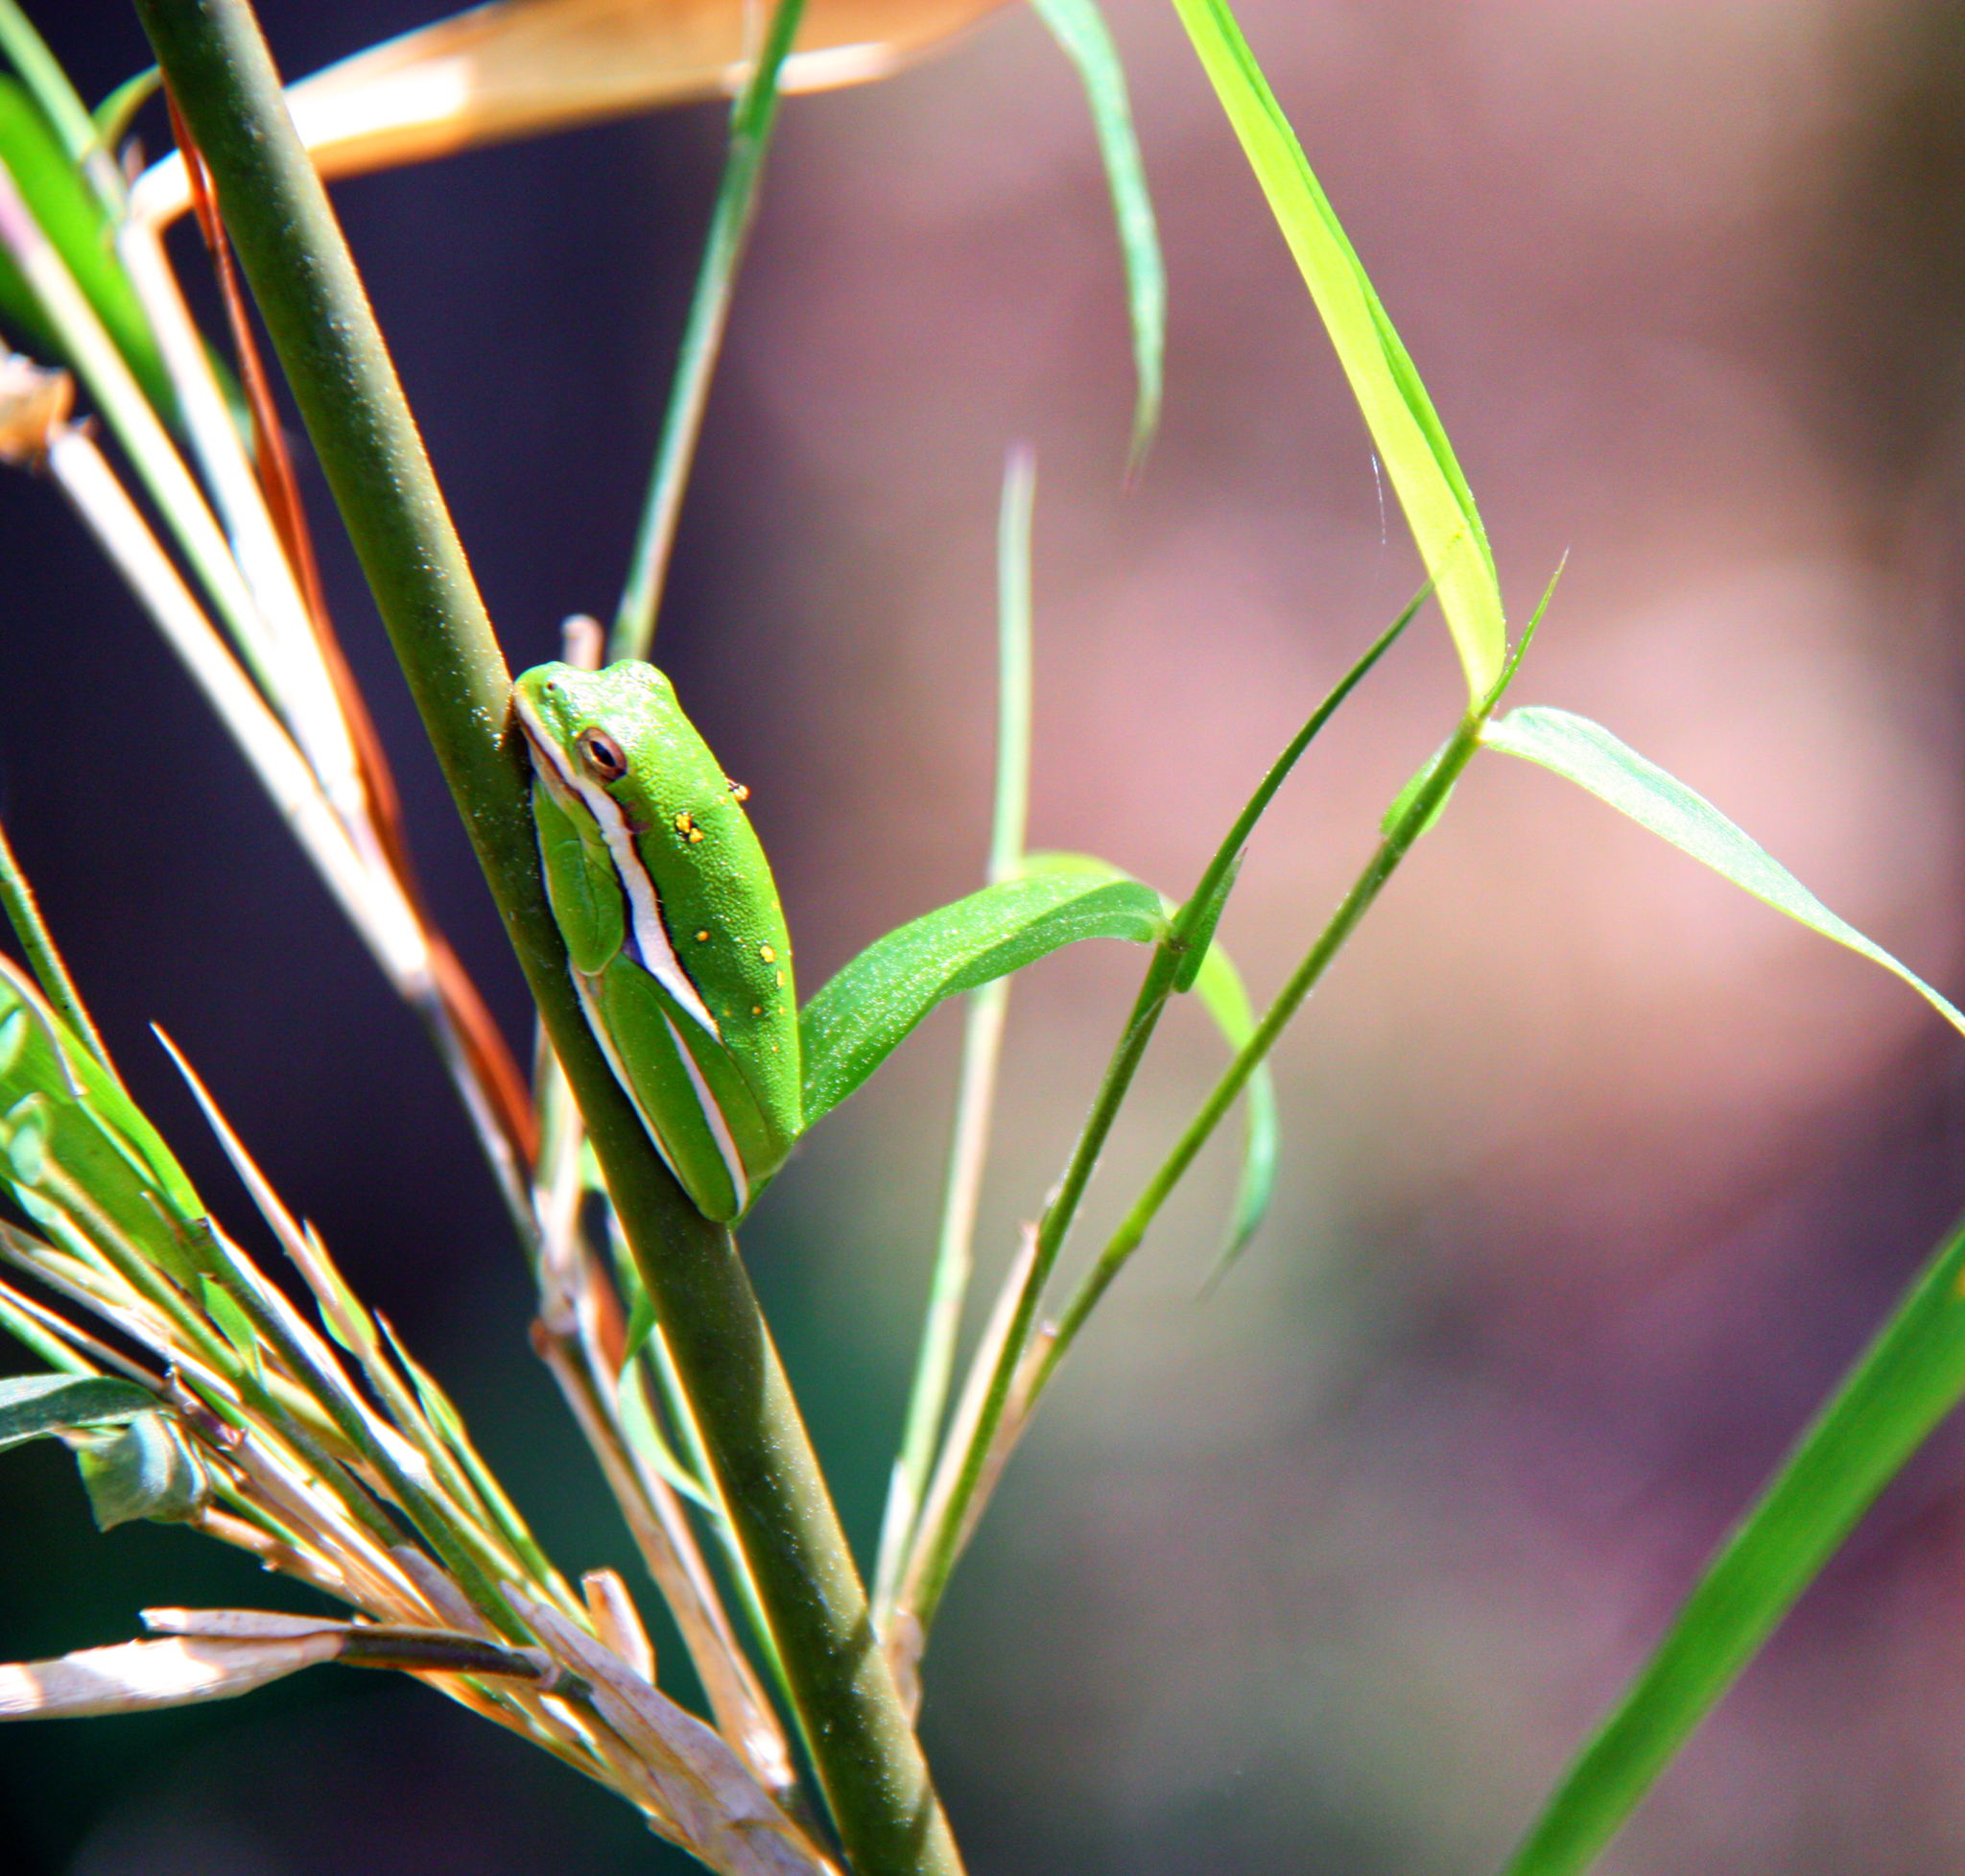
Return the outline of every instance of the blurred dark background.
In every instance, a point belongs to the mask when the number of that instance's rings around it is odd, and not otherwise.
[[[1755,905],[1549,776],[1483,762],[1287,1041],[1278,1067],[1288,1144],[1277,1213],[1230,1282],[1196,1301],[1233,1167],[1211,1157],[1106,1304],[1009,1474],[934,1638],[924,1727],[975,1870],[1406,1876],[1490,1869],[1742,1504],[1965,1199],[1965,1075],[1957,1044],[1903,987]],[[1721,803],[1837,909],[1948,989],[1960,983],[1965,7],[1903,0],[1460,8],[1436,0],[1248,0],[1243,23],[1438,402],[1482,506],[1518,619],[1567,550],[1567,574],[1518,696],[1588,711]],[[1006,445],[1039,447],[1036,843],[1093,849],[1179,892],[1271,751],[1416,580],[1322,334],[1167,6],[1113,0],[1172,270],[1168,420],[1142,477],[1122,486],[1129,384],[1120,277],[1096,155],[1072,76],[1032,17],[1009,11],[940,59],[880,86],[790,102],[683,531],[658,653],[728,769],[750,784],[812,988],[873,936],[978,883],[988,811],[993,506]],[[448,1387],[562,1567],[633,1561],[527,1342],[517,1254],[421,1033],[379,982],[178,673],[48,487],[13,472],[0,486],[0,812],[130,1082],[228,1223],[262,1243],[146,1025],[185,1048],[281,1189]],[[553,653],[559,617],[614,602],[721,152],[711,106],[342,184],[336,195],[514,668]],[[414,1686],[329,1668],[210,1710],[0,1734],[0,1869],[83,1876],[506,1876],[678,1867],[611,1797]],[[1965,1448],[1948,1428],[1898,1484],[1658,1793],[1605,1868],[1913,1875],[1965,1862]],[[857,1542],[870,1548],[926,1282],[958,1033],[949,1011],[799,1154],[746,1232],[749,1255]],[[1431,621],[1340,719],[1259,839],[1223,933],[1261,997],[1281,978],[1366,852],[1378,812],[1452,720],[1458,678]],[[95,1534],[65,1454],[36,1446],[0,1458],[0,1659],[124,1639],[146,1603],[277,1603],[293,1594],[219,1547],[150,1526]],[[981,1249],[992,1275],[1053,1176],[1134,983],[1135,958],[1088,947],[1019,985]],[[398,763],[432,895],[515,1040],[524,998],[357,575],[312,484],[334,610]],[[1187,1009],[1171,1021],[1082,1237],[1121,1206],[1219,1065],[1219,1045]],[[266,3],[275,53],[296,76],[429,15],[424,5]],[[108,0],[31,7],[91,100],[148,61],[134,20]]]

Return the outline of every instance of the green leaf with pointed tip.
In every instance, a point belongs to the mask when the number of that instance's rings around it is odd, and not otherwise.
[[[207,1474],[168,1415],[153,1410],[118,1429],[82,1432],[68,1436],[98,1530],[107,1531],[130,1521],[186,1522],[198,1517],[211,1499]]]
[[[1506,1866],[1506,1876],[1574,1876],[1587,1867],[1615,1835],[1680,1747],[1737,1677],[1884,1486],[1965,1394],[1965,1230],[1956,1230],[1939,1248],[1772,1482],[1716,1556],[1615,1711],[1571,1767],[1522,1847]]]
[[[1243,1164],[1231,1215],[1209,1282],[1216,1282],[1232,1266],[1263,1222],[1272,1199],[1278,1163],[1279,1127],[1273,1077],[1267,1060],[1252,1072],[1244,1092],[1246,1116]],[[1253,1033],[1256,1021],[1243,983],[1225,951],[1218,944],[1209,945],[1192,985],[1234,1053],[1241,1051]]]
[[[1184,994],[1193,988],[1206,962],[1219,919],[1236,883],[1246,852],[1245,848],[1237,853],[1212,891],[1208,904],[1202,907],[1174,978],[1174,990]]]
[[[1246,1085],[1244,1148],[1236,1199],[1210,1283],[1219,1278],[1260,1226],[1272,1198],[1277,1167],[1279,1133],[1273,1078],[1268,1062],[1257,1063]],[[1240,866],[1229,872],[1200,931],[1205,947],[1182,973],[1217,1024],[1232,1054],[1240,1051],[1254,1031],[1255,1018],[1240,974],[1225,950],[1211,938]],[[1107,862],[1082,853],[1044,852],[1027,856],[1022,865],[1025,873],[1077,873],[1118,878],[1131,877]],[[1162,894],[1160,903],[1170,922],[1178,908]],[[1186,987],[1176,976],[1176,989]]]
[[[1594,722],[1558,709],[1526,706],[1485,725],[1483,744],[1543,766],[1585,788],[1754,895],[1810,928],[1882,966],[1913,987],[1955,1028],[1965,1033],[1965,1015],[1902,962],[1824,906],[1806,887],[1709,802]]]
[[[245,1308],[225,1285],[207,1274],[201,1278],[201,1288],[206,1315],[247,1365],[256,1383],[263,1384],[264,1379],[257,1335]]]
[[[864,950],[817,993],[800,1013],[805,1125],[810,1126],[862,1085],[932,1009],[946,998],[1021,969],[1066,945],[1095,937],[1154,942],[1165,929],[1159,895],[1136,882],[1105,872],[1019,876],[991,886],[901,926]]]
[[[37,1223],[73,1212],[73,1193],[84,1193],[95,1215],[181,1281],[190,1282],[201,1265],[208,1268],[213,1258],[198,1197],[157,1135],[107,1071],[66,1028],[17,968],[0,957],[0,1182]]]
[[[1448,746],[1443,744],[1403,786],[1382,817],[1381,833],[1388,838],[1401,821],[1411,803],[1431,779]],[[1432,830],[1438,822],[1452,797],[1453,790],[1450,786],[1413,836],[1414,843]]]
[[[167,368],[136,295],[118,259],[107,218],[27,91],[12,79],[0,75],[0,155],[34,217],[58,250],[153,404],[167,420],[174,419],[178,403]],[[4,249],[0,249],[0,329],[44,360],[65,362],[65,352],[31,289]]]
[[[1173,1],[1313,296],[1404,511],[1456,642],[1472,698],[1484,699],[1502,671],[1505,653],[1504,617],[1497,575],[1478,508],[1423,383],[1224,0]]]
[[[122,1423],[156,1410],[156,1397],[139,1385],[117,1377],[36,1374],[0,1379],[0,1452],[33,1439],[89,1427]]]
[[[1136,464],[1144,455],[1158,422],[1162,399],[1166,313],[1166,276],[1154,212],[1133,123],[1123,64],[1096,0],[1031,0],[1035,11],[1077,69],[1089,104],[1112,199],[1126,279],[1137,388],[1130,455]]]

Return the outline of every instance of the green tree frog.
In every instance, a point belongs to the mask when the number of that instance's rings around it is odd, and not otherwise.
[[[678,705],[669,678],[650,664],[625,660],[594,673],[555,662],[525,671],[515,682],[514,711],[528,740],[533,768],[533,804],[547,891],[589,1025],[660,1153],[701,1213],[720,1223],[737,1221],[786,1156],[802,1127],[800,1048],[789,936],[768,862],[742,804],[746,792],[732,783]]]

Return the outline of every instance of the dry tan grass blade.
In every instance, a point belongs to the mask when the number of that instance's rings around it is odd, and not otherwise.
[[[369,48],[288,87],[296,126],[323,176],[334,178],[420,161],[462,149],[665,105],[736,93],[767,9],[745,0],[495,0]],[[884,78],[1003,5],[1005,0],[809,0],[799,34],[780,78],[784,92],[823,89]],[[133,194],[132,210],[141,221],[167,222],[190,204],[183,162],[175,154],[154,166]]]

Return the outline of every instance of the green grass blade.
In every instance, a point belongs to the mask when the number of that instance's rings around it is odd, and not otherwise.
[[[756,211],[759,189],[779,103],[778,78],[803,16],[805,0],[776,0],[751,72],[733,108],[726,159],[681,344],[642,518],[609,641],[609,659],[649,657],[663,587],[739,270]]]
[[[1436,589],[1475,701],[1485,698],[1501,673],[1505,655],[1504,615],[1493,560],[1476,503],[1420,378],[1224,0],[1173,0],[1314,299]]]
[[[1882,966],[1913,987],[1956,1029],[1965,1033],[1965,1015],[1902,962],[1824,906],[1806,887],[1709,802],[1592,721],[1557,709],[1527,706],[1485,725],[1483,744],[1536,763],[1585,788],[1728,879],[1806,926]]]
[[[1586,1868],[1625,1821],[1664,1768],[1746,1665],[1882,1490],[1965,1392],[1965,1228],[1946,1239],[1764,1493],[1712,1562],[1661,1644],[1604,1725],[1579,1755],[1506,1870],[1507,1876],[1568,1876]]]
[[[876,1554],[873,1600],[876,1625],[885,1627],[905,1572],[944,1419],[973,1262],[973,1242],[1007,1009],[1009,980],[1001,977],[971,993],[966,1014],[957,1106],[945,1176],[942,1210],[917,1356]],[[1021,866],[1027,833],[1032,718],[1032,590],[1031,549],[1036,470],[1033,450],[1019,444],[1007,456],[997,528],[998,734],[993,808],[987,876],[991,884],[1013,876]]]
[[[95,121],[42,37],[14,0],[0,0],[0,51],[30,92],[74,165],[90,172],[92,181],[100,185],[104,167],[108,170],[111,204],[121,202],[121,179],[104,160],[103,144]]]
[[[1229,1222],[1207,1286],[1212,1287],[1234,1263],[1266,1218],[1275,1186],[1279,1143],[1278,1112],[1272,1074],[1266,1060],[1251,1073],[1245,1090],[1245,1121],[1243,1163]],[[1192,985],[1215,1021],[1231,1050],[1239,1053],[1253,1036],[1256,1019],[1243,981],[1225,950],[1210,943]]]
[[[1166,277],[1154,213],[1133,123],[1123,64],[1096,0],[1032,0],[1033,8],[1077,68],[1087,98],[1111,193],[1126,279],[1137,388],[1129,462],[1136,466],[1145,456],[1158,423],[1162,402],[1166,313]]]
[[[1217,1281],[1261,1225],[1273,1194],[1278,1155],[1278,1113],[1272,1075],[1267,1061],[1256,1064],[1247,1080],[1243,1155],[1235,1200],[1209,1285]],[[1242,977],[1227,952],[1213,940],[1213,930],[1235,876],[1234,867],[1225,870],[1213,895],[1213,913],[1194,937],[1201,954],[1191,971],[1184,964],[1174,983],[1178,991],[1193,988],[1233,1054],[1242,1051],[1253,1034],[1256,1021]],[[1067,852],[1040,852],[1025,858],[1025,874],[1104,874],[1118,880],[1131,877],[1095,855]],[[1180,909],[1162,894],[1161,905],[1171,921]]]
[[[107,212],[85,183],[35,100],[19,83],[0,73],[0,154],[36,223],[59,254],[154,408],[169,420],[177,411],[176,393],[147,318],[115,251]],[[0,247],[0,328],[43,358],[64,363],[74,362],[58,325],[7,250]]]

